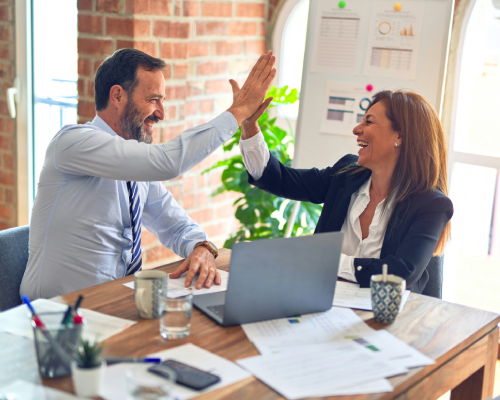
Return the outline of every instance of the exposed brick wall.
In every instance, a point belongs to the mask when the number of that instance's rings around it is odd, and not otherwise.
[[[103,58],[119,48],[133,47],[165,60],[168,65],[166,76],[167,80],[166,119],[154,132],[154,143],[161,143],[172,139],[187,129],[208,121],[229,107],[231,100],[231,89],[228,81],[229,77],[242,81],[259,55],[267,49],[266,34],[268,7],[267,0],[224,1],[152,0],[78,0],[79,99],[78,112],[80,122],[91,120],[95,115],[93,97],[93,77]],[[199,223],[217,245],[221,246],[236,226],[232,204],[236,196],[225,194],[213,198],[209,195],[220,185],[220,170],[201,175],[202,171],[222,158],[223,154],[220,148],[201,164],[179,178],[165,183],[176,199],[195,221]],[[144,232],[142,240],[145,267],[152,267],[176,259],[175,255],[160,245],[152,233]]]
[[[3,0],[0,5],[0,115],[0,230],[16,226],[17,218],[16,175],[16,151],[15,128],[15,120],[10,118],[7,107],[6,94],[6,90],[13,85],[13,81],[15,76],[15,62],[14,21],[14,0]]]

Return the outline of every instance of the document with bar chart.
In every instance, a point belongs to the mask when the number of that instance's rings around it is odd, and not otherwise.
[[[352,135],[353,128],[357,125],[362,122],[364,115],[370,104],[370,98],[379,88],[372,88],[370,93],[364,85],[334,81],[326,81],[326,87],[324,105],[321,127],[320,129],[321,133],[341,135]]]
[[[395,12],[394,1],[375,1],[373,5],[368,40],[367,52],[365,59],[364,75],[369,76],[386,77],[398,79],[415,79],[424,10],[425,2],[403,2],[401,10]]]
[[[343,8],[339,8],[338,3],[330,0],[320,0],[318,3],[318,8],[314,33],[315,37],[313,49],[313,55],[311,69],[312,72],[317,72],[340,73],[354,75],[359,74],[360,66],[360,60],[363,54],[362,48],[359,44],[364,35],[366,23],[367,0],[353,0],[346,2],[348,4]]]

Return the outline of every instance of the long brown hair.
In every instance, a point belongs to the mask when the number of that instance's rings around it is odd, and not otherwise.
[[[391,179],[388,198],[394,198],[394,205],[410,199],[413,195],[435,189],[439,190],[448,197],[447,168],[447,146],[443,128],[436,111],[423,97],[413,92],[405,90],[384,90],[374,94],[370,107],[379,102],[384,104],[387,116],[391,122],[392,129],[400,134],[402,143],[399,156]],[[441,255],[451,235],[451,225],[449,221],[441,234],[433,255]]]

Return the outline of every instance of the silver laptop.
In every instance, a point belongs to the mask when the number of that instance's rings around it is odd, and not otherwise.
[[[230,264],[230,271],[227,291],[194,296],[193,305],[223,326],[228,326],[317,312],[326,311],[332,306],[344,233],[334,232],[308,236],[237,243],[233,245]]]

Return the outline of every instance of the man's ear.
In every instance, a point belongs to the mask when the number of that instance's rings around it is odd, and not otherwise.
[[[125,90],[119,85],[115,85],[111,87],[110,92],[109,102],[117,109],[119,110],[123,108],[127,102],[127,94]]]

